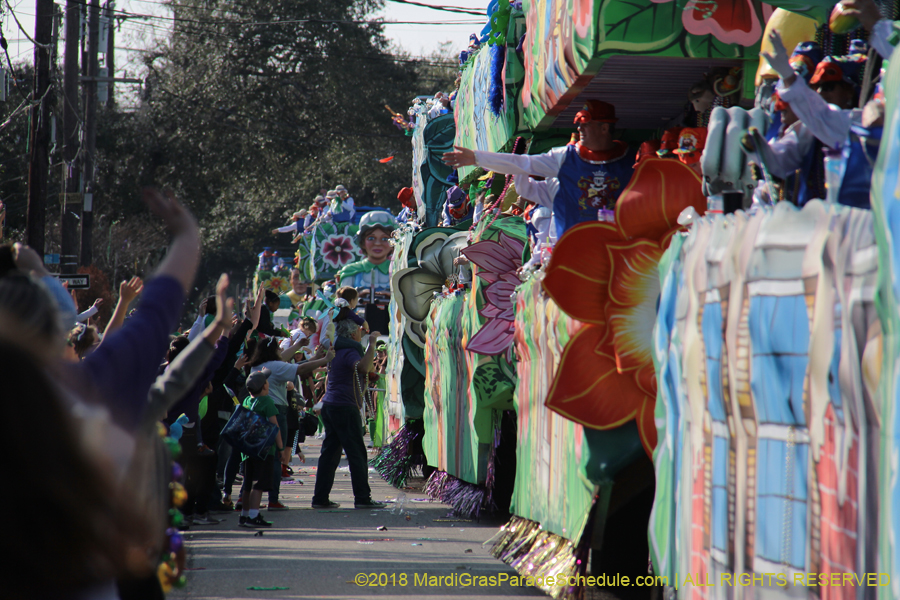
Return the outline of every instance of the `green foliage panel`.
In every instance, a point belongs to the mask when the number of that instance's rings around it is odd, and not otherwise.
[[[227,2],[173,1],[172,8],[193,25],[174,34],[147,56],[153,82],[137,97],[120,88],[117,94],[118,106],[102,107],[98,116],[94,248],[95,263],[112,275],[118,251],[118,264],[149,273],[146,257],[166,243],[155,234],[144,241],[158,226],[141,201],[141,188],[149,184],[172,190],[196,216],[204,232],[204,256],[197,279],[198,295],[209,293],[221,272],[228,271],[235,282],[251,276],[260,247],[273,244],[272,227],[284,224],[292,212],[308,207],[321,188],[346,185],[359,205],[396,207],[397,190],[409,176],[411,153],[407,138],[391,124],[383,105],[402,107],[421,90],[423,67],[397,62],[388,39],[364,18],[374,2],[231,0]],[[24,221],[26,179],[17,181],[24,159],[8,164],[7,158],[24,153],[28,114],[20,113],[3,133],[2,166],[3,194],[14,228]],[[17,107],[21,99],[0,105],[0,123]],[[60,169],[50,170],[50,189],[60,189]],[[16,67],[18,77],[31,81],[28,69]],[[379,160],[393,155],[394,160],[381,164]]]
[[[397,307],[396,295],[392,295],[389,307],[392,323],[388,345],[388,361],[385,375],[388,392],[388,413],[402,421],[405,418],[422,418],[421,396],[421,383],[425,383],[423,375],[418,373],[411,365],[407,365],[405,346],[403,342],[405,335],[405,319]],[[411,265],[409,250],[415,236],[415,230],[408,225],[395,230],[392,237],[394,248],[391,260],[391,273],[396,272]],[[409,405],[405,402],[409,398]]]
[[[517,418],[516,478],[511,510],[516,515],[541,523],[543,528],[575,542],[579,539],[587,519],[592,500],[594,485],[589,479],[586,467],[590,459],[590,452],[583,427],[550,411],[544,405],[564,347],[571,337],[581,328],[582,324],[564,315],[550,299],[543,295],[539,278],[532,277],[517,289],[516,321],[518,361],[516,365],[519,384],[514,395]]]
[[[455,105],[456,131],[456,144],[464,147],[495,152],[500,151],[515,134],[521,122],[522,107],[520,94],[525,75],[524,63],[515,49],[521,36],[525,34],[525,20],[522,11],[513,10],[510,14],[505,37],[505,60],[503,66],[503,104],[499,116],[493,113],[490,106],[490,97],[492,86],[492,48],[486,44],[466,64]],[[472,171],[473,167],[459,168],[460,182]]]
[[[428,319],[428,332],[425,350],[426,377],[425,394],[425,433],[423,442],[428,463],[458,478],[473,484],[484,483],[491,438],[491,411],[479,410],[469,382],[474,380],[473,374],[478,356],[469,353],[464,349],[469,336],[465,323],[467,297],[461,294],[438,299],[433,304]]]
[[[427,340],[424,355],[425,370],[425,450],[429,463],[465,481],[475,484],[484,483],[487,473],[487,461],[493,437],[492,427],[494,411],[512,409],[516,380],[515,364],[510,361],[510,355],[486,356],[467,351],[467,342],[479,331],[487,320],[478,313],[484,305],[484,283],[476,276],[468,293],[439,298],[433,304],[427,322]],[[524,222],[519,218],[505,218],[492,223],[486,219],[480,223],[473,237],[474,241],[497,240],[501,231],[520,239],[526,238]]]
[[[452,149],[456,132],[456,127],[453,114],[448,113],[429,120],[423,109],[420,109],[413,138],[413,170],[412,184],[419,206],[418,215],[424,220],[427,227],[438,225],[444,200],[444,192],[452,185],[446,181],[453,169],[443,163],[442,155]]]

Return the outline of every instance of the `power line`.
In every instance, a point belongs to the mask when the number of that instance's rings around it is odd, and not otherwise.
[[[487,16],[486,10],[481,9],[446,5],[440,6],[406,0],[387,0],[393,2],[412,5],[436,10],[466,14],[477,16]],[[168,1],[148,0],[131,0],[141,3],[160,6],[171,7],[172,3]],[[196,6],[185,6],[188,8],[199,10],[208,10],[212,11],[216,9],[208,9],[204,7]],[[238,11],[230,7],[228,11],[237,14],[252,14],[246,11]]]
[[[372,24],[378,25],[393,24],[436,25],[484,24],[482,20],[432,21],[387,21],[380,19],[363,19],[355,20],[325,19],[316,18],[264,21],[210,20],[193,19],[182,17],[166,17],[150,14],[135,13],[128,11],[112,9],[111,13],[131,18],[148,19],[199,24],[204,25],[226,25],[255,26],[297,24]],[[83,0],[75,3],[87,6],[88,2]],[[180,7],[186,10],[203,10],[190,7]]]
[[[144,20],[156,20],[170,22],[186,23],[190,25],[229,25],[246,26],[304,24],[377,24],[384,25],[407,24],[426,24],[445,25],[468,24],[473,23],[480,24],[482,21],[444,21],[440,22],[416,21],[351,20],[333,20],[311,19],[272,21],[260,21],[204,20],[143,14],[120,10],[110,10],[116,15]],[[194,27],[190,29],[183,27],[184,33],[194,33],[232,39],[231,35],[209,29]],[[128,23],[137,27],[148,27],[169,33],[173,31],[168,27],[146,22],[142,23],[132,21]],[[393,58],[397,62],[417,62],[421,64],[427,64],[415,57]],[[456,63],[428,63],[428,66],[456,66]],[[88,2],[84,0],[75,0],[75,4],[87,6]],[[352,58],[370,58],[361,56],[343,55]],[[306,56],[317,56],[312,53]],[[5,0],[8,6],[10,0]],[[200,10],[192,8],[188,10]],[[426,59],[432,57],[420,57]],[[140,0],[146,2],[149,0]]]
[[[435,10],[481,16],[487,16],[486,11],[485,10],[473,9],[461,7],[439,6],[427,4],[410,0],[387,0],[389,1],[397,3],[417,6]]]
[[[42,44],[33,39],[24,28],[19,21],[17,16],[15,12],[9,2],[9,0],[6,0],[6,4],[9,11],[19,29],[24,36],[34,45],[41,48],[49,50],[50,46],[49,44]]]

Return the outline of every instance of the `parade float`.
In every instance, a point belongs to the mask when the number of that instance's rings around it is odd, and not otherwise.
[[[461,57],[461,76],[453,110],[455,145],[484,151],[538,154],[569,141],[574,116],[589,98],[616,105],[618,137],[640,150],[632,176],[609,213],[566,230],[535,269],[525,220],[509,208],[517,199],[510,177],[465,165],[454,175],[435,159],[448,149],[449,116],[415,106],[413,183],[419,219],[395,231],[388,378],[390,413],[403,428],[375,465],[389,481],[402,488],[416,467],[425,467],[428,492],[470,518],[492,510],[513,515],[492,542],[492,553],[524,575],[647,574],[648,556],[658,585],[677,598],[900,597],[896,465],[900,318],[894,241],[900,130],[898,65],[892,64],[885,81],[885,134],[873,176],[872,212],[813,200],[800,209],[785,201],[748,210],[759,179],[748,166],[742,139],[751,127],[767,130],[777,74],[757,55],[772,48],[763,31],[779,30],[789,48],[814,40],[829,54],[847,54],[852,35],[837,35],[824,27],[832,2],[604,2],[491,3],[489,25]],[[795,587],[795,574],[861,578],[885,572],[878,587]],[[442,208],[454,208],[456,185],[483,208],[474,224],[465,213],[452,227],[436,227]],[[538,585],[554,598],[580,594],[578,587]],[[740,586],[739,577],[773,575],[768,584]],[[896,16],[896,7],[884,3],[881,14]],[[671,127],[685,128],[667,145]],[[650,588],[627,593],[649,598]]]

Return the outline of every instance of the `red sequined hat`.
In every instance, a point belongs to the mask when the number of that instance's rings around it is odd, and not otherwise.
[[[589,100],[584,103],[582,109],[576,115],[574,119],[574,124],[580,124],[592,121],[596,121],[604,123],[614,123],[618,120],[615,115],[615,107],[611,104],[598,100]]]

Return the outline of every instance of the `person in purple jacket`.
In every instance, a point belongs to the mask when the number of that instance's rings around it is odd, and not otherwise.
[[[312,507],[318,509],[337,508],[339,504],[331,501],[329,497],[337,468],[340,463],[342,447],[347,456],[356,508],[383,508],[385,504],[371,500],[371,488],[368,483],[368,466],[360,408],[363,402],[363,385],[367,385],[367,375],[373,368],[375,348],[379,332],[371,332],[368,337],[368,348],[364,350],[361,342],[363,334],[361,327],[350,316],[350,308],[343,308],[335,319],[335,357],[329,369],[321,416],[325,426],[325,436],[318,464]]]

